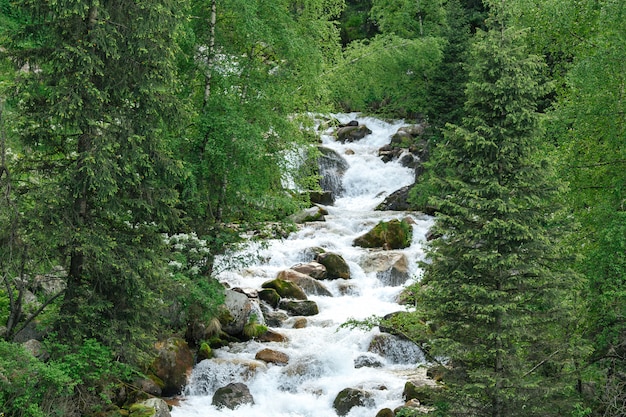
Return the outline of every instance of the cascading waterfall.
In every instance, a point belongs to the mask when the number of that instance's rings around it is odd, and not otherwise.
[[[323,145],[341,155],[347,163],[342,182],[342,193],[327,210],[326,222],[310,222],[286,239],[268,241],[266,245],[252,244],[245,250],[262,260],[241,270],[225,270],[218,278],[233,287],[260,289],[263,283],[276,277],[279,272],[299,263],[311,261],[310,248],[317,247],[342,255],[350,267],[351,279],[322,281],[334,296],[308,295],[319,306],[319,314],[307,317],[306,328],[293,328],[295,317],[290,318],[279,328],[273,329],[286,337],[287,341],[266,343],[255,341],[234,344],[215,350],[215,358],[202,361],[195,367],[181,403],[172,410],[172,417],[210,416],[255,417],[315,417],[336,415],[332,402],[343,388],[363,389],[371,394],[372,401],[366,406],[353,407],[347,415],[351,417],[372,417],[381,408],[395,408],[402,404],[402,392],[408,377],[424,371],[417,368],[425,362],[421,351],[410,342],[398,340],[384,357],[368,349],[372,341],[381,331],[377,328],[369,331],[339,327],[349,319],[365,319],[373,315],[381,316],[404,309],[396,301],[404,286],[374,271],[366,272],[362,265],[370,255],[389,251],[359,248],[351,245],[354,239],[368,231],[380,221],[409,217],[414,220],[412,245],[406,249],[391,251],[395,254],[404,254],[408,260],[409,274],[418,276],[417,261],[423,258],[422,245],[426,232],[433,223],[430,217],[414,213],[372,211],[389,193],[414,182],[414,171],[395,162],[383,163],[378,156],[378,149],[387,143],[403,122],[388,123],[372,118],[359,118],[357,114],[334,115],[342,124],[354,119],[368,126],[372,133],[359,141],[342,144],[329,135],[322,135]],[[226,408],[218,409],[211,404],[214,391],[232,382],[243,382],[248,386],[254,399],[254,405],[243,405],[233,410]],[[255,354],[266,347],[288,354],[289,360],[285,367],[255,360]]]

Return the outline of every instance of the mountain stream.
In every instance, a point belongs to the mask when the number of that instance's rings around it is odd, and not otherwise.
[[[381,278],[381,274],[364,266],[372,255],[389,252],[406,256],[410,277],[419,276],[417,261],[423,259],[422,247],[426,233],[432,224],[432,218],[419,213],[373,210],[389,194],[414,182],[415,170],[403,167],[398,161],[383,162],[377,153],[405,123],[401,121],[389,123],[355,114],[333,115],[343,124],[355,119],[373,132],[358,141],[342,143],[332,136],[330,129],[322,134],[322,146],[332,149],[345,160],[348,166],[340,180],[341,190],[333,205],[324,206],[328,213],[323,222],[308,222],[285,239],[269,240],[264,245],[252,244],[244,250],[257,255],[261,261],[239,270],[225,270],[217,277],[232,288],[258,290],[264,282],[275,278],[279,272],[300,263],[311,261],[310,249],[316,246],[341,255],[350,266],[351,280],[320,280],[333,296],[308,295],[319,306],[319,314],[306,317],[306,327],[293,328],[297,317],[290,317],[281,327],[271,329],[287,337],[286,341],[263,343],[254,340],[243,343],[237,343],[215,350],[215,358],[202,361],[195,366],[182,400],[172,411],[172,417],[212,416],[237,417],[323,417],[338,415],[332,403],[343,388],[357,388],[371,393],[369,405],[353,407],[347,417],[373,417],[382,408],[395,408],[403,404],[402,394],[406,380],[425,373],[423,353],[409,342],[398,339],[394,348],[383,356],[367,351],[372,341],[381,331],[376,327],[368,331],[340,326],[350,319],[362,320],[374,315],[380,316],[405,309],[397,303],[399,294],[408,282],[399,284]],[[400,250],[364,249],[352,245],[353,240],[373,228],[378,222],[406,218],[413,219],[413,237],[411,246]],[[232,382],[244,382],[255,400],[253,405],[242,405],[233,410],[226,408],[219,409],[211,404],[214,391]],[[255,361],[255,353],[266,348],[285,353],[290,358],[285,366]],[[368,358],[377,366],[354,366],[359,358]]]

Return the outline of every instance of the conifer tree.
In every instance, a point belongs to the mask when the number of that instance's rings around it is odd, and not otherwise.
[[[17,82],[13,104],[20,110],[19,137],[23,151],[20,205],[25,214],[24,234],[32,247],[44,248],[49,261],[62,266],[68,274],[58,329],[67,338],[98,338],[128,359],[140,339],[148,335],[155,318],[146,307],[150,305],[157,279],[163,271],[161,234],[176,217],[173,208],[177,198],[172,185],[176,169],[169,156],[166,141],[178,113],[175,98],[174,71],[175,31],[178,24],[177,13],[183,9],[184,3],[161,0],[134,2],[65,1],[45,2],[22,0],[16,4],[26,18],[21,33],[14,37],[10,54],[23,69]]]
[[[563,394],[562,373],[566,370],[563,359],[567,357],[567,307],[572,276],[561,269],[564,254],[558,241],[561,228],[556,203],[558,188],[549,165],[541,153],[540,116],[536,110],[537,100],[547,91],[538,76],[541,65],[537,57],[528,55],[523,46],[523,33],[507,26],[502,19],[491,18],[486,32],[479,31],[470,52],[464,120],[460,126],[448,125],[434,162],[442,195],[433,202],[440,210],[434,228],[439,238],[431,243],[421,285],[420,299],[423,310],[434,328],[433,353],[448,359],[451,370],[445,381],[450,389],[446,391],[447,415],[507,417],[537,415],[569,415],[556,399]]]

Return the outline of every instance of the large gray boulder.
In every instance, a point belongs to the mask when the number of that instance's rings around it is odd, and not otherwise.
[[[357,141],[362,139],[373,132],[365,125],[350,125],[348,126],[340,127],[336,133],[337,140],[343,143],[348,142],[352,142]]]
[[[254,400],[247,386],[242,383],[231,383],[218,389],[213,396],[212,400],[212,404],[218,408],[225,408],[234,409],[241,405],[250,404],[254,404]]]
[[[233,290],[228,290],[225,292],[224,313],[220,318],[222,329],[225,333],[234,336],[238,336],[242,334],[245,326],[254,319],[258,324],[264,324],[263,315],[258,298],[251,298],[241,292]]]
[[[375,272],[378,279],[387,286],[398,286],[404,284],[410,277],[408,260],[405,254],[400,252],[385,251],[368,253],[360,263],[365,273],[371,272]]]

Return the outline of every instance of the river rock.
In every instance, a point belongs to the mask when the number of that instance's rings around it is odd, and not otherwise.
[[[335,201],[335,197],[331,191],[325,190],[320,191],[312,191],[308,193],[310,202],[316,204],[324,205],[326,206],[333,205]]]
[[[384,199],[374,210],[381,211],[409,211],[412,207],[408,201],[410,191],[415,185],[409,185],[401,188],[395,191]]]
[[[320,187],[322,191],[329,194],[325,196],[325,200],[330,200],[330,204],[334,203],[335,196],[341,194],[343,190],[343,177],[349,166],[346,160],[338,153],[334,150],[330,148],[319,146],[318,148],[320,155],[317,162],[320,176]]]
[[[325,266],[318,262],[312,261],[311,262],[298,264],[291,267],[290,269],[301,273],[309,276],[315,279],[325,279],[327,275],[327,271]]]
[[[365,234],[355,239],[353,245],[366,248],[382,248],[386,250],[395,249],[401,249],[410,246],[412,239],[412,227],[406,219],[401,220],[397,219],[393,219],[387,222],[383,221],[379,222],[375,227]]]
[[[305,293],[309,295],[332,296],[332,293],[320,282],[310,276],[291,269],[280,271],[277,278],[277,279],[292,282],[302,289]]]
[[[256,340],[260,342],[270,342],[283,343],[288,341],[288,338],[284,335],[275,331],[268,329],[268,331],[259,336]]]
[[[406,381],[402,395],[405,401],[416,400],[422,405],[431,406],[435,404],[438,395],[441,391],[442,387],[437,385],[428,383],[425,381],[414,381]]]
[[[408,266],[408,260],[405,254],[397,252],[384,251],[386,252],[375,252],[367,254],[365,258],[360,264],[365,272],[375,272],[378,279],[384,284],[388,286],[398,286],[403,284],[410,278]]]
[[[263,361],[267,363],[273,363],[279,365],[286,365],[289,361],[289,356],[285,353],[270,349],[263,349],[255,354],[255,359]]]
[[[290,377],[297,376],[300,380],[320,377],[325,372],[325,366],[324,362],[312,355],[310,356],[305,356],[300,358],[294,363],[290,363],[285,369],[284,373]]]
[[[413,364],[425,362],[424,354],[422,350],[414,343],[408,340],[390,334],[382,333],[373,338],[368,349],[369,352],[377,354],[388,360],[389,362],[399,364]]]
[[[285,280],[280,278],[273,279],[262,284],[262,288],[270,288],[275,290],[281,298],[295,299],[300,300],[307,300],[308,298],[306,294],[300,286],[293,282]]]
[[[394,411],[388,408],[384,408],[384,409],[379,410],[375,417],[394,417],[395,415]]]
[[[282,327],[284,322],[290,317],[283,311],[277,310],[273,310],[268,307],[264,304],[262,307],[264,317],[266,325],[270,327]],[[278,308],[278,304],[277,306],[274,308]]]
[[[365,125],[358,125],[356,126],[347,126],[339,128],[336,133],[337,140],[341,142],[341,143],[358,141],[373,132]]]
[[[354,360],[354,368],[383,368],[384,364],[380,357],[375,355],[361,355]]]
[[[254,400],[247,386],[242,383],[231,383],[218,389],[213,396],[212,400],[212,404],[218,408],[222,408],[225,407],[230,409],[234,409],[241,405],[248,404],[254,404]]]
[[[162,390],[160,386],[156,382],[149,378],[136,378],[133,382],[134,386],[137,387],[140,392],[143,392],[155,397],[162,397]]]
[[[324,216],[328,214],[326,210],[321,207],[314,205],[315,206],[300,211],[300,212],[293,214],[290,218],[294,223],[299,224],[303,224],[308,222],[321,221],[325,220]]]
[[[187,382],[187,376],[191,370],[194,364],[194,356],[186,341],[181,338],[174,337],[158,342],[155,346],[157,352],[157,356],[153,362],[151,368],[153,373],[162,383],[162,395],[167,396],[171,396],[179,394]]]
[[[361,355],[354,360],[354,367],[357,368],[367,367],[374,368],[380,368],[384,366],[383,362],[378,356],[372,355]]]
[[[344,388],[336,397],[333,403],[333,406],[339,416],[343,416],[348,414],[352,408],[359,406],[372,407],[375,403],[370,394],[363,390],[352,388]]]
[[[146,400],[139,403],[133,404],[129,409],[129,417],[172,417],[167,404],[163,399],[157,398],[151,398]]]
[[[225,292],[224,312],[220,317],[222,329],[227,334],[234,336],[238,336],[242,334],[245,326],[254,319],[259,324],[264,324],[264,318],[258,298],[251,298],[241,292],[232,289]]]
[[[276,309],[278,305],[281,298],[277,291],[272,288],[264,288],[258,292],[259,298],[264,301],[272,307]]]
[[[294,320],[292,328],[293,327],[295,329],[299,329],[306,328],[308,325],[308,320],[304,317],[298,317]]]
[[[431,379],[437,382],[441,382],[444,378],[448,371],[448,370],[444,365],[436,364],[434,365],[429,367],[426,372],[426,376]]]
[[[327,271],[327,275],[326,279],[350,279],[350,269],[347,263],[344,258],[340,255],[335,253],[329,252],[317,254],[316,261],[321,264],[325,267]]]
[[[281,300],[279,307],[284,310],[290,315],[295,316],[310,316],[314,315],[319,314],[319,309],[317,305],[314,301],[306,300]]]

